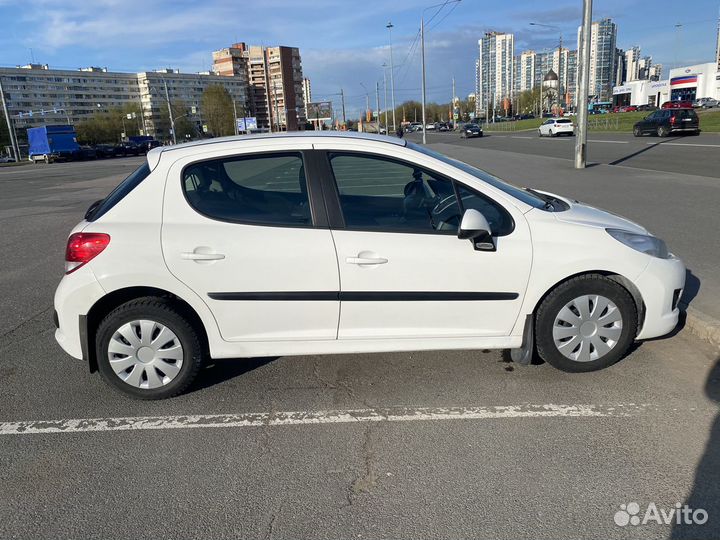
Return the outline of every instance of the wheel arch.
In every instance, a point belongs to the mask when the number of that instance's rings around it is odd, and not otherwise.
[[[614,272],[603,270],[590,270],[576,273],[565,277],[554,284],[545,291],[534,304],[531,313],[534,319],[539,307],[548,295],[558,287],[575,278],[583,276],[598,275],[605,277],[615,282],[626,290],[632,297],[636,307],[638,317],[637,324],[637,331],[636,335],[639,335],[642,328],[645,316],[645,306],[641,294],[635,285],[627,278]]]
[[[209,352],[209,340],[205,326],[201,318],[194,308],[184,299],[173,293],[160,288],[143,286],[134,286],[115,290],[104,296],[95,303],[81,320],[81,339],[83,343],[82,347],[91,373],[98,370],[97,364],[95,334],[100,323],[111,311],[122,304],[135,299],[145,297],[156,297],[171,302],[188,321],[197,333],[205,352]]]

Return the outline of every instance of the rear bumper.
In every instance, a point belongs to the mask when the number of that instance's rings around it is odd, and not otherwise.
[[[679,317],[679,309],[677,305],[685,283],[686,271],[684,263],[679,259],[674,257],[667,259],[653,258],[646,269],[634,282],[642,297],[645,307],[645,317],[642,329],[636,339],[645,339],[662,336],[672,331],[677,325]]]
[[[81,268],[69,275],[64,276],[57,288],[54,299],[54,305],[57,315],[55,339],[67,354],[78,359],[87,359],[87,337],[83,322],[90,309],[105,293],[90,269],[86,267]]]

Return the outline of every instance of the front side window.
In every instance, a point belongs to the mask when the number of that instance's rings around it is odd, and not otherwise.
[[[193,164],[184,169],[182,183],[187,200],[194,209],[211,218],[228,221],[287,226],[310,226],[312,222],[302,156],[293,152],[292,154],[270,154],[216,159]]]
[[[350,229],[395,232],[407,232],[457,234],[464,209],[474,208],[482,212],[490,224],[494,234],[507,234],[513,230],[513,219],[501,206],[480,194],[437,174],[409,163],[396,161],[376,156],[357,154],[330,154],[330,162],[337,186],[340,204],[346,225]],[[457,195],[461,198],[460,204]]]

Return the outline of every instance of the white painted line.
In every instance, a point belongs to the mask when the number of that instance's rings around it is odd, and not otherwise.
[[[534,139],[537,137],[523,136],[511,136],[511,138],[518,139]]]
[[[563,417],[624,417],[639,414],[648,406],[626,403],[610,405],[559,405],[555,404],[504,406],[370,409],[284,412],[267,412],[232,414],[140,417],[97,418],[0,422],[0,435],[18,435],[93,432],[181,429],[200,428],[234,428],[379,422],[435,421],[448,420],[472,420]]]
[[[617,144],[627,144],[630,142],[628,141],[622,141],[602,140],[595,140],[589,139],[588,142],[602,143]]]
[[[658,142],[654,143],[645,143],[648,145],[662,145],[681,146],[704,147],[712,147],[716,148],[720,147],[720,145],[712,144],[685,143]]]

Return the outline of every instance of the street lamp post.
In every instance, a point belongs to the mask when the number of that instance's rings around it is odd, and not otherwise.
[[[384,99],[384,106],[383,106],[385,117],[385,128],[387,133],[389,133],[388,125],[387,108],[387,64],[383,62],[382,66],[383,70],[383,77]]]
[[[592,19],[592,0],[584,0],[583,5],[583,16],[579,57],[579,80],[577,102],[577,131],[575,145],[575,168],[580,169],[585,168],[586,164],[587,140],[587,126],[589,83],[590,61],[590,38]]]
[[[423,144],[426,144],[426,76],[425,53],[425,41],[424,37],[425,27],[424,15],[427,10],[441,6],[444,7],[448,4],[460,2],[462,0],[451,0],[443,3],[430,6],[424,8],[421,14],[420,39],[421,49],[421,68],[422,104],[422,140]]]
[[[392,31],[393,25],[390,21],[386,26],[389,31],[390,62],[391,95],[392,116],[393,122],[393,131],[397,130],[396,129],[396,116],[395,105],[394,82],[394,67],[393,60],[392,37]]]

